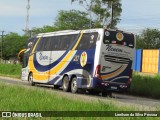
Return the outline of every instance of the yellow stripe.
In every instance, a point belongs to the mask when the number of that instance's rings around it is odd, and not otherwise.
[[[41,36],[37,41],[32,51],[32,55],[34,53],[35,49],[41,38]]]
[[[33,60],[33,54],[32,56],[30,60],[31,60],[30,65],[31,68],[33,73],[33,78],[36,80],[47,80],[49,76],[50,75],[54,75],[55,74],[63,68],[64,66],[72,56],[74,53],[74,51],[78,45],[83,35],[83,32],[81,32],[81,34],[79,38],[78,39],[78,40],[72,50],[68,52],[68,54],[60,61],[58,65],[51,69],[53,70],[45,72],[40,72],[38,73],[35,69],[34,67]],[[44,74],[44,76],[40,76],[37,74],[41,73],[39,74]]]
[[[123,67],[116,71],[110,74],[101,76],[103,78],[101,79],[106,79],[112,77],[113,77],[117,74],[124,70],[125,67],[123,65]]]

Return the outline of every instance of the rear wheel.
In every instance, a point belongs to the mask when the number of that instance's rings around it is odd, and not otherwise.
[[[33,82],[33,75],[34,74],[30,73],[28,79],[29,83],[31,86],[35,86],[35,82]]]
[[[69,78],[70,77],[66,76],[63,78],[63,86],[62,84],[63,91],[68,92],[70,91],[70,85]]]
[[[72,80],[71,85],[71,92],[73,93],[77,93],[78,92],[77,79],[75,76]]]

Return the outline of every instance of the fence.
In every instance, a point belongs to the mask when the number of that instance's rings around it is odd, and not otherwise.
[[[135,52],[135,54],[133,68],[134,71],[149,73],[160,73],[160,50],[155,50],[137,49]]]

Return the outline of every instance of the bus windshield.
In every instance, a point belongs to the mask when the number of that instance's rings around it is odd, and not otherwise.
[[[104,34],[104,38],[103,43],[106,44],[116,44],[131,47],[129,48],[134,48],[134,35],[133,34],[125,33],[117,31],[105,31]]]

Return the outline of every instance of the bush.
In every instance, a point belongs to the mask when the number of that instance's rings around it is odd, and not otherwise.
[[[0,64],[0,75],[5,76],[9,76],[19,78],[21,73],[21,65],[17,64]]]
[[[138,95],[140,96],[144,96],[156,98],[160,98],[160,75],[152,76],[144,76],[137,74],[134,73],[133,75],[132,82],[130,90],[130,94]]]

